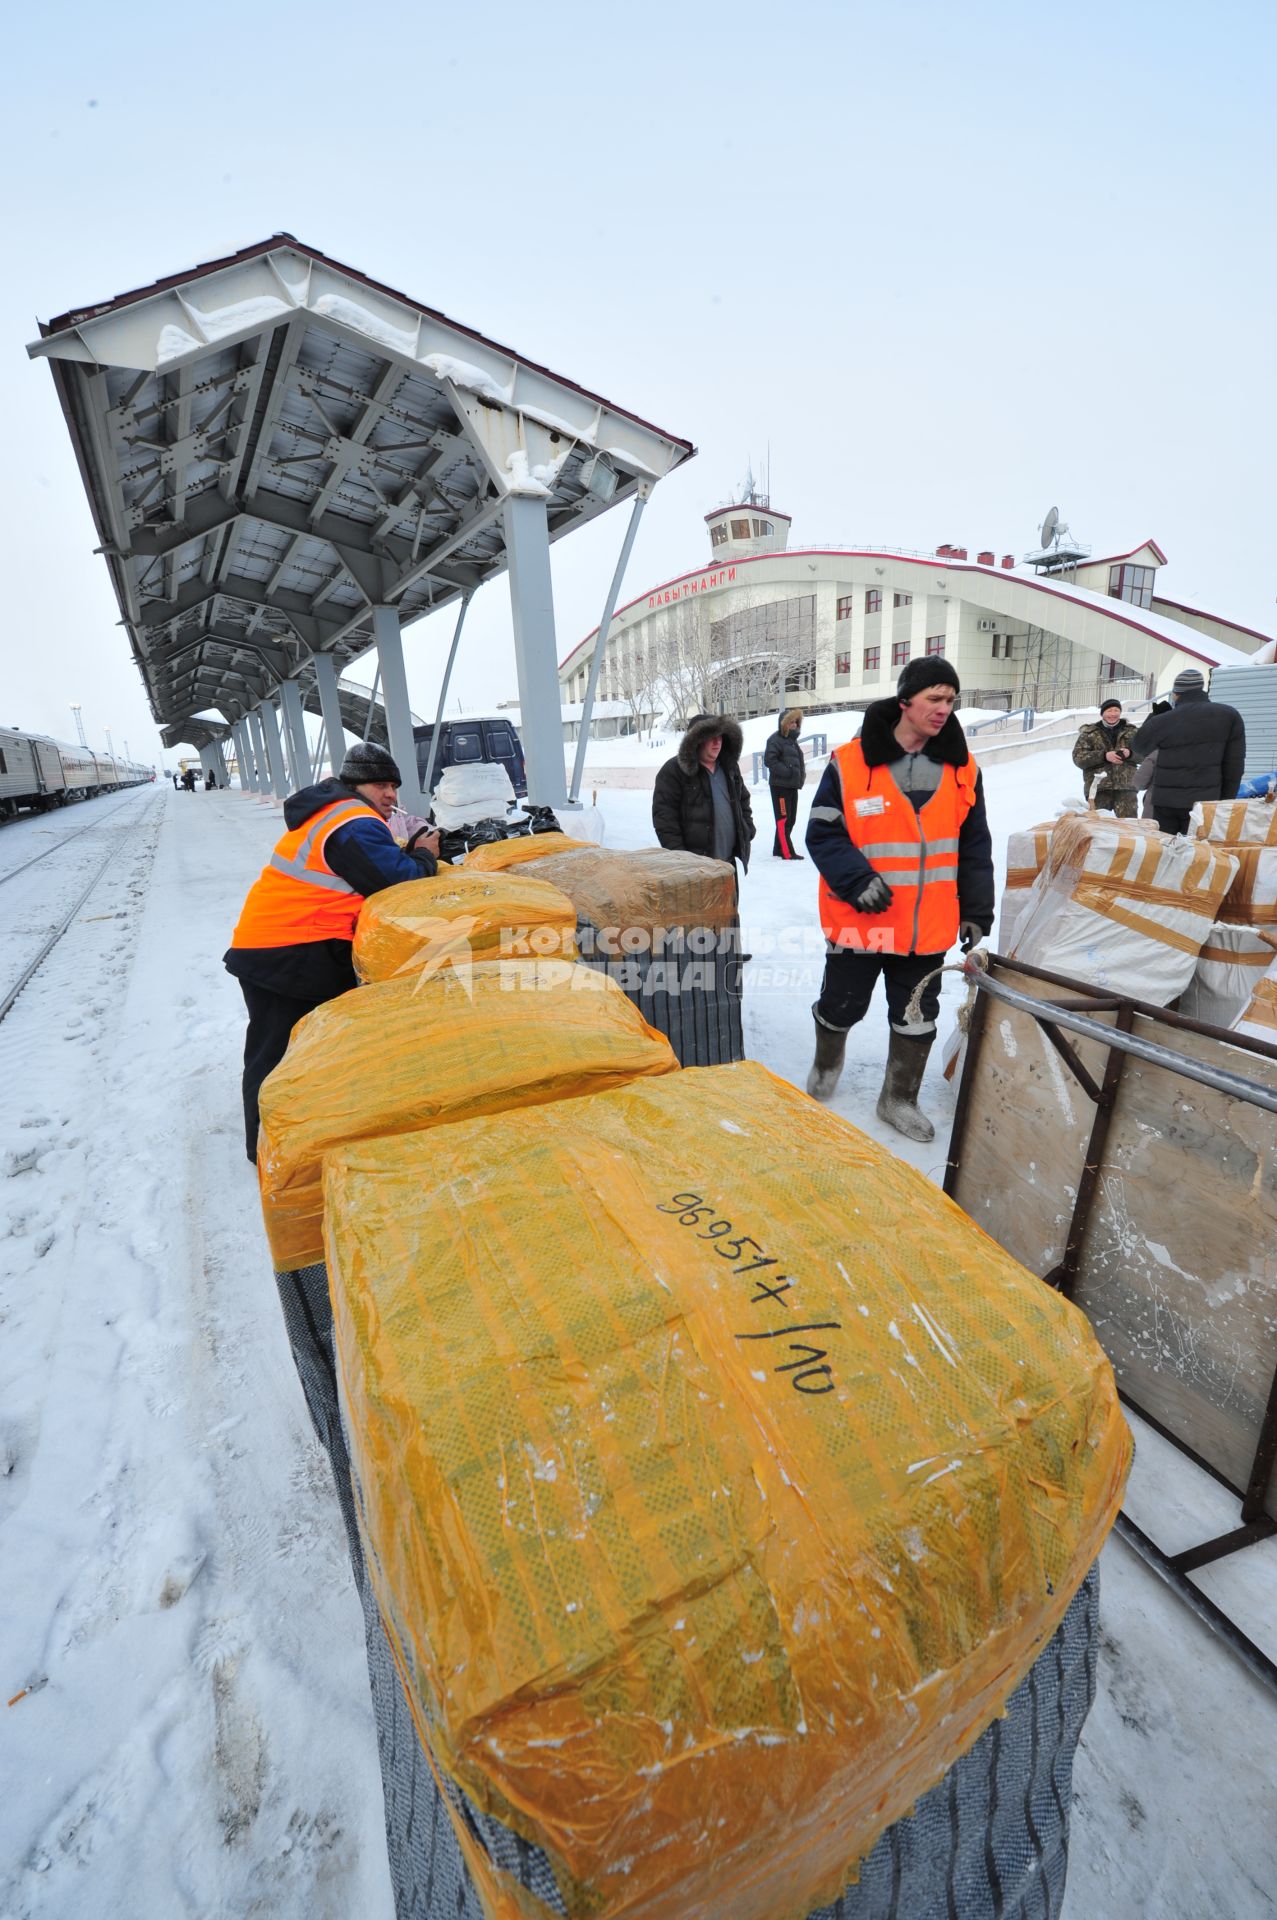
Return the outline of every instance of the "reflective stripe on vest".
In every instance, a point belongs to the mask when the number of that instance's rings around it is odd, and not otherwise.
[[[384,824],[383,816],[363,800],[336,800],[281,837],[247,898],[232,937],[231,947],[271,948],[335,939],[351,940],[364,898],[329,868],[323,854],[329,835],[354,819],[370,817]]]
[[[858,739],[842,747],[832,756],[842,792],[841,818],[852,841],[893,889],[892,905],[882,914],[864,914],[835,896],[822,878],[819,888],[821,923],[828,941],[844,948],[901,954],[943,952],[953,945],[958,933],[957,858],[961,826],[974,804],[977,770],[972,759],[963,768],[944,766],[939,785],[918,813],[884,767],[868,768]]]

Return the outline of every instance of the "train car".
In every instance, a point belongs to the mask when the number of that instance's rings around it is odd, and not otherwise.
[[[58,749],[63,768],[67,799],[88,797],[110,786],[110,760],[103,756],[97,756],[88,749],[61,745]]]
[[[8,817],[25,807],[43,808],[62,803],[66,796],[66,781],[57,744],[47,737],[27,735],[15,729],[0,729],[0,817]]]
[[[73,747],[44,736],[25,734],[20,729],[0,728],[0,821],[25,809],[40,811],[105,792],[118,791],[155,780],[155,769],[82,747]]]

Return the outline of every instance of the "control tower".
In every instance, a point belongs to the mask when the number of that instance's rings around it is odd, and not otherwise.
[[[711,538],[711,556],[714,563],[763,554],[777,554],[786,550],[792,518],[772,508],[768,494],[757,489],[751,472],[747,476],[738,498],[705,515]]]

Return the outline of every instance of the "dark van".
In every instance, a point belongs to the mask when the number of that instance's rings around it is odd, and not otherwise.
[[[523,748],[517,731],[509,720],[501,717],[478,717],[443,721],[432,777],[434,783],[446,767],[472,763],[494,763],[505,767],[516,796],[525,797],[528,792]],[[426,723],[413,728],[419,778],[424,787],[434,731],[434,723]]]

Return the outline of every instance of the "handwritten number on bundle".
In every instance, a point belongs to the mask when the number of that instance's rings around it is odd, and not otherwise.
[[[732,1262],[740,1261],[745,1248],[752,1248],[757,1257],[733,1268],[735,1275],[743,1275],[778,1265],[777,1257],[765,1255],[761,1245],[750,1235],[734,1235],[731,1221],[715,1216],[715,1209],[695,1192],[673,1194],[668,1202],[657,1203],[656,1210],[676,1218],[680,1225],[695,1229],[697,1239],[711,1242],[717,1255]],[[814,1396],[832,1391],[835,1385],[825,1349],[790,1339],[789,1348],[798,1358],[775,1366],[775,1373],[791,1375],[790,1384],[799,1392]],[[819,1330],[840,1330],[840,1322],[831,1321],[782,1326],[768,1331],[736,1334],[738,1340],[760,1340]],[[760,1277],[757,1290],[750,1298],[750,1304],[761,1304],[765,1299],[789,1307],[781,1297],[792,1289],[793,1281],[782,1273],[769,1282]],[[702,1221],[708,1218],[709,1226],[702,1228]]]

